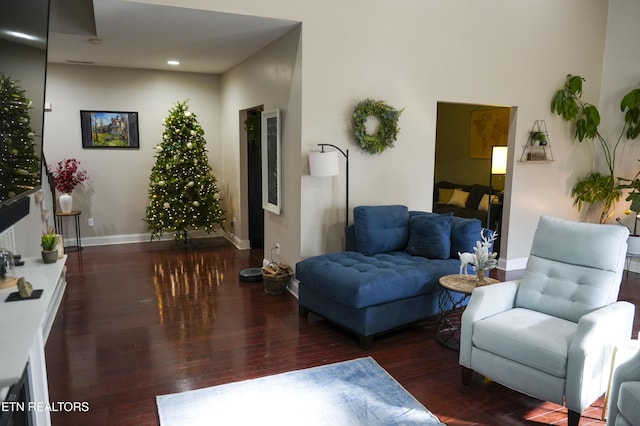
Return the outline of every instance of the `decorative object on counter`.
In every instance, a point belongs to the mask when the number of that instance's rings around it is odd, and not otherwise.
[[[39,299],[42,295],[44,290],[43,289],[39,289],[37,290],[33,290],[33,291],[30,296],[24,297],[21,296],[19,292],[13,292],[9,294],[5,301],[6,302],[22,301],[29,300]]]
[[[27,298],[31,297],[33,292],[33,288],[31,283],[26,281],[24,277],[20,277],[17,282],[18,292],[21,298]]]
[[[497,253],[489,251],[497,236],[497,232],[493,232],[490,237],[487,237],[483,231],[481,235],[482,241],[477,241],[474,249],[473,260],[473,264],[475,268],[478,280],[478,285],[484,285],[487,272],[497,267]]]
[[[58,259],[58,252],[57,245],[58,241],[57,236],[53,228],[47,233],[43,233],[41,238],[42,254],[42,258],[44,263],[55,263]]]
[[[56,234],[56,249],[58,253],[58,259],[62,259],[64,256],[64,240],[62,235],[60,234]]]
[[[13,254],[8,250],[4,249],[0,249],[0,289],[8,288],[14,286],[17,282],[17,278],[15,277],[14,260]]]
[[[615,181],[616,153],[622,142],[636,139],[640,134],[640,87],[636,86],[624,95],[620,103],[620,109],[623,114],[624,121],[617,140],[608,142],[598,129],[601,122],[600,114],[596,106],[582,100],[582,85],[585,79],[580,76],[568,74],[564,86],[553,95],[551,106],[551,111],[562,117],[566,121],[575,123],[575,131],[574,138],[581,143],[585,138],[599,142],[607,169],[606,173],[592,172],[575,184],[571,194],[574,199],[574,204],[580,211],[584,203],[602,207],[599,223],[606,223],[613,215],[615,211],[615,203],[621,198],[622,193]]]
[[[80,162],[74,158],[70,158],[59,162],[54,170],[49,169],[53,175],[56,190],[61,193],[59,200],[60,207],[63,213],[68,213],[72,211],[73,199],[71,193],[77,186],[89,178],[85,169],[81,167]]]
[[[286,290],[286,286],[290,278],[294,273],[289,265],[273,262],[270,263],[262,268],[262,276],[265,293],[272,295],[276,295],[284,293]]]
[[[363,149],[371,154],[379,154],[388,148],[392,148],[399,132],[398,121],[400,115],[404,109],[398,110],[388,105],[381,101],[369,99],[365,99],[358,104],[353,114],[354,135]],[[371,134],[367,126],[368,118],[373,118],[377,120],[379,124],[375,132]]]

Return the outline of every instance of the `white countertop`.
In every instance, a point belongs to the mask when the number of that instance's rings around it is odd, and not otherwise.
[[[44,289],[40,299],[9,302],[5,302],[10,293],[18,291],[16,286],[6,289],[0,289],[0,389],[7,388],[19,380],[29,359],[29,354],[37,333],[42,333],[42,327],[49,315],[56,315],[50,312],[57,284],[66,262],[66,257],[52,264],[44,264],[42,260],[37,258],[26,258],[24,266],[15,266],[15,272],[18,278],[23,277],[32,284],[33,290]]]

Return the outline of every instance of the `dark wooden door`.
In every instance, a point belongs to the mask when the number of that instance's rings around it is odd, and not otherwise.
[[[262,207],[262,173],[261,150],[261,116],[262,106],[247,110],[247,119],[245,123],[245,128],[247,132],[247,161],[248,183],[249,239],[251,248],[262,248],[264,241],[264,211]]]

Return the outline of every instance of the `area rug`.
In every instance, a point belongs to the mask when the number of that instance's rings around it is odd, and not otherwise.
[[[370,357],[358,359],[207,388],[156,397],[161,426],[204,425],[348,425],[444,425],[410,394]]]

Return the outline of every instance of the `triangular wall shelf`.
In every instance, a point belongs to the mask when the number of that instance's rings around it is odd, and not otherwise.
[[[553,161],[553,155],[546,125],[545,120],[536,120],[529,134],[526,145],[523,148],[523,152],[520,159],[521,162],[548,162]]]

